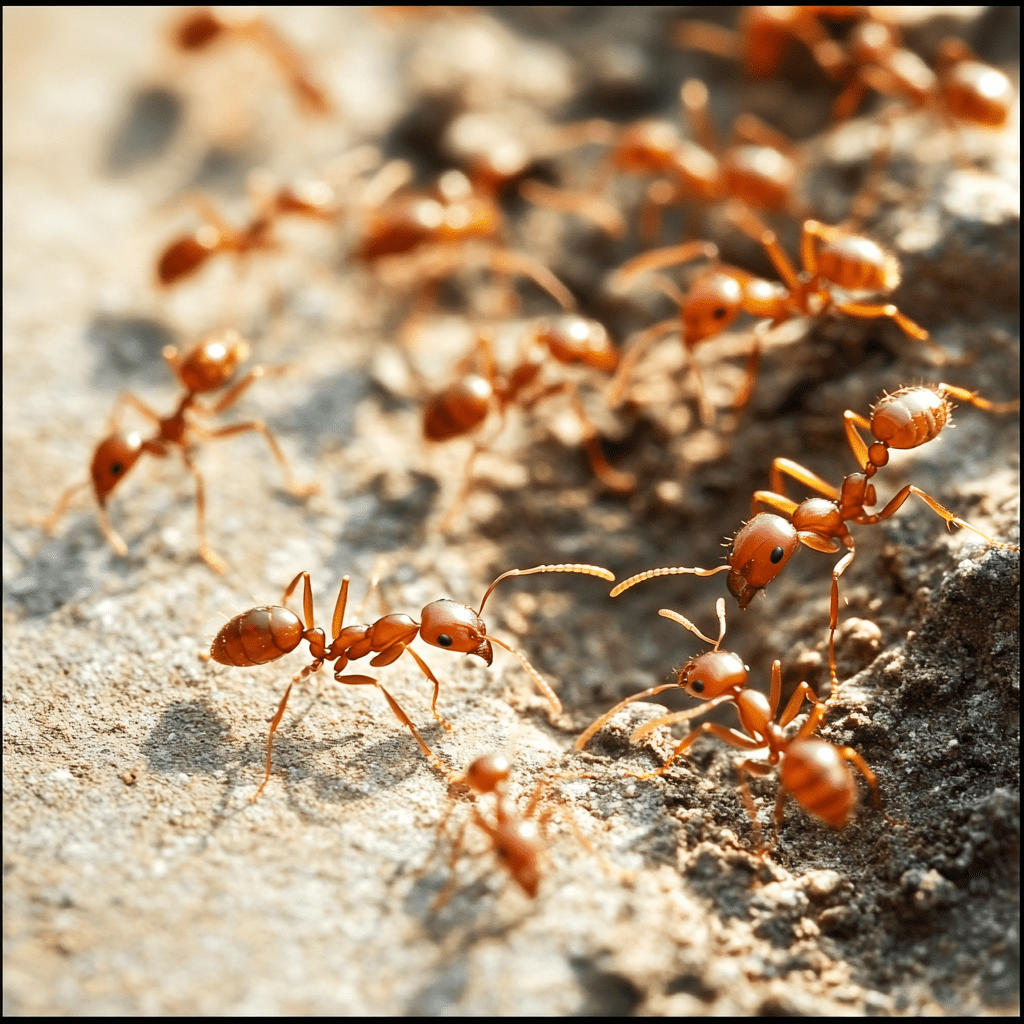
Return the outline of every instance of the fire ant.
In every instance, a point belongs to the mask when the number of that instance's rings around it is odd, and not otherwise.
[[[435,708],[441,684],[427,664],[409,645],[418,636],[433,647],[479,656],[489,667],[493,658],[492,643],[516,655],[557,716],[561,711],[561,702],[546,681],[521,652],[490,634],[480,615],[489,596],[503,579],[539,573],[572,572],[614,580],[614,575],[604,568],[580,564],[558,564],[506,571],[486,590],[478,611],[449,599],[436,600],[422,609],[420,623],[403,614],[386,614],[372,624],[343,626],[350,577],[343,577],[333,615],[329,642],[322,628],[315,626],[312,589],[308,571],[300,572],[285,589],[280,606],[261,606],[235,616],[220,629],[211,646],[210,658],[221,664],[245,667],[273,662],[296,649],[304,639],[314,660],[293,677],[276,711],[268,735],[265,779],[252,799],[257,800],[270,780],[274,734],[282,719],[294,683],[319,670],[326,662],[334,664],[334,680],[349,685],[374,685],[381,690],[397,718],[409,728],[425,756],[436,769],[448,774],[443,762],[433,753],[402,708],[372,676],[342,674],[350,662],[375,654],[369,665],[375,668],[390,665],[407,652],[434,687],[431,708],[434,718],[447,729],[452,728]],[[301,579],[303,583],[303,621],[285,606]]]
[[[248,358],[250,348],[235,329],[214,332],[182,357],[175,346],[166,346],[162,354],[186,392],[171,415],[162,418],[137,396],[127,392],[120,395],[107,427],[112,432],[97,445],[91,463],[91,480],[97,503],[101,530],[117,554],[126,556],[127,545],[110,524],[106,508],[108,497],[144,454],[165,458],[176,447],[196,482],[197,528],[200,555],[215,572],[223,572],[227,567],[207,543],[205,527],[205,493],[202,475],[192,456],[195,439],[216,439],[254,431],[263,435],[285,476],[288,491],[298,497],[307,497],[319,491],[318,485],[297,484],[278,442],[262,421],[249,421],[211,430],[196,424],[189,413],[215,416],[233,405],[256,380],[285,372],[285,368],[267,369],[257,366],[232,385],[212,407],[197,404],[197,397],[217,390],[229,383],[238,365]],[[124,406],[129,406],[158,427],[153,437],[143,438],[137,431],[124,435],[116,430]],[[75,493],[89,485],[87,480],[67,488],[53,512],[43,525],[50,532],[64,515]]]
[[[461,171],[450,170],[440,176],[433,190],[408,189],[397,192],[369,211],[353,253],[356,259],[370,266],[411,271],[415,277],[433,282],[453,274],[466,263],[468,245],[475,242],[484,246],[487,264],[496,274],[526,276],[545,291],[566,311],[575,309],[575,301],[570,291],[551,271],[531,256],[505,248],[499,240],[504,227],[504,216],[493,194],[477,186]]]
[[[567,394],[585,432],[584,444],[594,473],[605,486],[619,493],[628,493],[635,488],[634,476],[612,468],[602,451],[598,434],[587,416],[575,382],[565,380],[528,392],[537,382],[546,362],[552,359],[563,365],[584,365],[606,371],[613,370],[618,362],[618,353],[604,327],[600,323],[570,313],[534,324],[522,340],[518,362],[508,374],[499,374],[489,339],[482,334],[477,340],[476,359],[481,372],[464,373],[453,383],[429,399],[424,410],[423,426],[425,439],[434,442],[441,442],[470,434],[481,426],[494,409],[503,420],[508,408],[514,404],[528,409],[543,399],[559,394]],[[485,442],[477,441],[466,465],[463,487],[448,516],[457,508],[468,488],[475,459],[486,447]]]
[[[991,412],[1006,412],[1019,407],[1019,402],[996,404],[962,388],[941,384],[903,388],[882,398],[873,407],[870,419],[847,409],[844,414],[844,433],[861,470],[847,475],[837,489],[795,461],[775,457],[771,471],[771,490],[754,492],[752,503],[753,518],[739,530],[732,542],[727,564],[711,569],[675,567],[651,570],[637,575],[616,586],[611,593],[615,597],[639,582],[658,576],[678,574],[709,576],[728,571],[727,586],[741,608],[746,608],[758,591],[770,584],[801,545],[830,555],[846,551],[832,571],[830,613],[829,662],[834,700],[838,685],[835,660],[835,639],[839,610],[839,579],[855,558],[855,541],[846,524],[874,525],[894,515],[913,493],[951,526],[969,529],[991,545],[1008,550],[1019,550],[1018,546],[997,541],[954,514],[920,488],[906,484],[877,514],[866,511],[878,501],[872,479],[889,461],[889,449],[910,450],[935,439],[952,418],[951,398]],[[786,475],[821,495],[799,503],[784,494]],[[869,431],[873,440],[868,446],[858,430]],[[775,512],[758,512],[759,504]]]
[[[703,635],[693,623],[670,609],[661,609],[658,614],[680,624],[706,642],[715,644],[712,650],[691,659],[677,672],[677,681],[644,691],[621,702],[591,725],[578,739],[574,749],[581,750],[592,736],[625,705],[677,686],[708,703],[700,707],[661,716],[642,725],[630,737],[634,743],[659,728],[697,717],[726,702],[736,705],[741,730],[707,722],[690,731],[660,768],[648,773],[628,773],[633,777],[646,780],[666,773],[674,761],[702,736],[712,734],[735,748],[751,751],[768,748],[768,763],[748,759],[735,761],[741,794],[756,831],[760,834],[755,807],[742,774],[767,776],[772,767],[779,766],[780,786],[774,814],[776,836],[783,816],[786,797],[791,794],[803,808],[836,829],[846,824],[856,803],[856,785],[846,762],[852,763],[871,786],[875,807],[881,811],[877,780],[861,756],[852,747],[837,747],[813,736],[824,720],[825,704],[819,701],[806,681],[800,683],[776,721],[781,699],[781,661],[773,661],[769,696],[747,687],[748,671],[739,656],[719,649],[726,629],[724,600],[715,603],[720,627],[717,642]],[[806,722],[794,737],[787,739],[782,731],[797,715],[806,697],[814,705]]]
[[[333,192],[324,182],[315,182],[302,189],[281,188],[259,202],[260,212],[244,227],[237,229],[228,224],[212,204],[200,197],[190,199],[203,221],[198,229],[170,242],[158,258],[156,272],[158,284],[168,288],[197,273],[214,256],[221,253],[233,254],[242,260],[254,252],[272,250],[277,246],[271,235],[276,221],[283,216],[297,216],[329,222],[336,216]]]
[[[768,320],[771,327],[799,316],[819,317],[832,310],[860,319],[891,318],[911,339],[925,344],[945,363],[946,355],[930,338],[929,333],[891,304],[847,300],[832,291],[888,294],[900,284],[901,270],[896,257],[868,238],[811,219],[803,222],[801,242],[802,273],[797,272],[772,232],[750,211],[738,205],[730,211],[737,224],[763,246],[782,278],[782,283],[766,281],[738,268],[719,264],[701,274],[685,295],[663,276],[656,279],[658,285],[679,307],[679,316],[662,321],[643,332],[622,360],[608,395],[610,405],[618,405],[633,366],[649,345],[661,335],[682,328],[684,345],[689,353],[702,342],[724,331],[743,312]],[[717,250],[711,243],[695,242],[645,252],[620,268],[610,280],[610,288],[621,291],[642,275],[700,257],[715,258]],[[755,329],[745,377],[733,404],[740,409],[750,398],[760,358],[761,333]],[[711,417],[695,361],[690,361],[701,399],[702,417],[706,421]]]
[[[325,116],[332,112],[333,106],[326,93],[313,79],[300,56],[268,22],[258,17],[245,20],[227,20],[217,16],[210,8],[201,8],[188,13],[175,27],[172,34],[173,42],[179,50],[191,53],[205,50],[220,41],[235,40],[249,43],[266,55],[282,74],[299,103],[307,112]]]

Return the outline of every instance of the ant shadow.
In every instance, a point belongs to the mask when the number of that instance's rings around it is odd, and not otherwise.
[[[161,323],[148,317],[130,314],[122,315],[97,313],[86,329],[85,340],[96,352],[97,359],[93,372],[93,384],[106,390],[119,391],[129,384],[153,384],[168,383],[167,365],[162,355],[164,347],[174,342],[173,333]]]

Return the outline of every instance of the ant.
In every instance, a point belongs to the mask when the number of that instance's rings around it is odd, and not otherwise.
[[[553,273],[532,256],[506,248],[499,242],[505,220],[493,192],[474,184],[462,171],[450,170],[440,175],[433,190],[406,189],[381,200],[368,214],[353,253],[356,259],[370,266],[388,265],[395,269],[406,269],[427,282],[435,282],[453,274],[466,264],[467,246],[475,242],[484,246],[487,264],[497,275],[516,275],[528,277],[567,311],[575,309],[575,301],[570,291]]]
[[[196,482],[197,528],[200,555],[213,571],[224,572],[227,566],[207,543],[205,527],[205,492],[203,478],[192,457],[195,439],[216,439],[254,431],[263,435],[283,472],[289,492],[302,499],[318,492],[318,485],[295,482],[285,456],[271,432],[262,421],[249,421],[211,430],[197,424],[189,414],[216,415],[233,405],[256,380],[286,372],[286,368],[266,369],[257,365],[228,389],[212,407],[199,405],[196,398],[227,386],[238,366],[249,357],[249,346],[235,329],[216,331],[182,356],[174,345],[165,346],[162,353],[185,392],[171,416],[161,417],[137,396],[127,392],[120,395],[107,427],[111,432],[96,446],[91,463],[91,480],[97,503],[101,529],[114,551],[124,558],[128,547],[109,522],[106,500],[144,454],[164,458],[176,447]],[[116,430],[122,410],[126,404],[157,426],[156,434],[144,439],[138,431],[125,435]],[[68,487],[43,525],[50,532],[64,515],[74,495],[89,484],[87,480]]]
[[[259,202],[260,210],[247,225],[239,229],[232,227],[211,204],[201,197],[193,197],[190,201],[202,219],[201,226],[193,232],[175,239],[166,246],[157,260],[156,275],[159,286],[168,288],[197,273],[217,254],[233,254],[241,260],[253,252],[273,250],[276,246],[272,233],[276,220],[284,216],[299,216],[329,222],[334,219],[333,192],[324,182],[316,182],[303,189],[281,188]]]
[[[670,609],[661,609],[658,614],[680,624],[706,642],[714,644],[712,651],[693,657],[678,671],[676,682],[655,687],[626,699],[596,721],[578,738],[574,749],[581,750],[592,736],[625,705],[677,686],[708,703],[703,706],[658,717],[635,730],[630,738],[634,743],[662,726],[692,719],[726,702],[736,705],[741,729],[706,722],[689,732],[661,767],[649,773],[628,773],[633,777],[646,780],[666,773],[674,761],[703,735],[712,734],[737,749],[752,751],[768,748],[768,763],[748,759],[735,761],[742,798],[759,837],[760,831],[755,808],[742,773],[759,776],[768,775],[772,767],[779,766],[780,786],[774,816],[776,837],[783,816],[786,797],[791,794],[803,808],[838,829],[848,822],[856,802],[856,785],[846,762],[852,763],[870,784],[876,809],[882,811],[876,778],[861,756],[852,747],[837,747],[813,736],[824,720],[825,708],[806,681],[800,683],[776,721],[781,699],[781,661],[773,661],[769,696],[747,687],[748,670],[738,655],[719,650],[726,628],[724,600],[715,604],[720,626],[717,642],[707,637],[691,622]],[[782,731],[797,715],[805,698],[814,705],[807,720],[795,736],[787,740]],[[760,850],[770,849],[774,842]]]
[[[274,734],[282,719],[294,683],[319,670],[327,662],[334,664],[334,680],[349,685],[372,685],[381,690],[396,717],[409,728],[425,756],[437,770],[448,773],[441,759],[431,750],[402,708],[372,676],[342,674],[350,662],[375,654],[369,665],[376,668],[391,664],[407,652],[434,687],[431,708],[434,718],[448,730],[452,727],[435,709],[441,683],[426,663],[409,645],[418,636],[431,646],[478,656],[490,667],[493,657],[492,642],[515,655],[557,714],[563,709],[557,695],[521,652],[490,634],[480,615],[491,592],[505,578],[541,573],[572,572],[614,581],[614,575],[601,567],[578,564],[558,564],[506,571],[486,590],[478,611],[449,599],[436,600],[422,609],[420,623],[403,614],[386,614],[372,624],[343,626],[350,577],[343,577],[333,615],[329,642],[322,628],[315,626],[312,589],[308,571],[299,572],[285,590],[280,606],[261,606],[235,616],[220,629],[211,646],[210,657],[220,664],[246,667],[274,662],[307,641],[313,661],[293,678],[279,704],[268,733],[265,779],[252,799],[257,800],[270,780]],[[303,621],[285,606],[301,579],[303,583]]]
[[[552,359],[563,365],[585,365],[603,371],[613,371],[618,363],[618,353],[602,323],[572,314],[565,315],[536,323],[521,341],[518,362],[509,373],[502,375],[497,370],[490,340],[482,334],[477,341],[476,357],[481,373],[464,373],[453,383],[429,399],[424,410],[423,426],[425,438],[434,443],[468,435],[481,426],[494,409],[503,420],[509,407],[517,404],[526,410],[545,398],[564,393],[569,395],[574,410],[584,429],[584,442],[594,474],[606,486],[617,493],[629,493],[635,488],[634,476],[612,468],[602,451],[598,434],[586,413],[576,383],[566,380],[528,392],[537,383],[545,364]],[[477,440],[467,463],[463,488],[453,507],[457,507],[468,488],[474,461],[487,445]]]
[[[835,639],[839,610],[839,579],[855,558],[855,541],[846,524],[875,525],[894,515],[912,494],[920,498],[951,527],[967,528],[998,549],[1019,550],[1018,546],[997,541],[954,514],[914,484],[905,486],[877,513],[867,511],[877,500],[872,477],[889,462],[889,449],[909,450],[934,440],[949,422],[953,408],[951,398],[997,414],[1019,408],[1019,402],[996,404],[959,387],[941,383],[935,386],[906,387],[883,397],[873,407],[870,419],[848,409],[844,413],[844,434],[861,469],[846,476],[837,489],[806,468],[786,458],[774,458],[771,471],[771,489],[755,491],[752,501],[753,517],[734,536],[727,564],[711,569],[673,567],[651,570],[637,575],[616,586],[610,594],[617,596],[637,583],[657,576],[679,574],[709,576],[728,571],[727,586],[741,608],[747,608],[756,593],[768,585],[782,570],[801,545],[830,555],[845,552],[832,571],[830,612],[829,661],[834,700],[838,686],[835,659]],[[787,475],[821,495],[799,503],[784,494]],[[859,432],[862,428],[870,433],[873,441],[867,445]],[[759,504],[775,511],[758,512]]]
[[[265,54],[283,75],[299,103],[307,112],[319,115],[329,115],[333,109],[332,103],[322,88],[316,84],[299,55],[268,22],[258,17],[242,20],[227,20],[217,16],[210,8],[201,8],[188,13],[175,27],[172,33],[173,41],[177,48],[188,53],[203,51],[220,41],[235,40],[249,43]]]
[[[832,310],[860,319],[890,318],[913,340],[926,344],[941,362],[949,361],[941,348],[932,341],[928,333],[891,303],[856,302],[832,291],[888,294],[900,284],[901,269],[897,258],[870,239],[814,220],[804,220],[800,245],[803,273],[798,273],[772,232],[749,210],[737,205],[729,212],[738,225],[763,246],[783,281],[771,282],[734,267],[718,264],[701,274],[685,294],[660,275],[656,284],[679,306],[679,314],[644,331],[624,357],[607,396],[613,408],[620,401],[630,372],[647,347],[659,336],[682,327],[684,347],[691,353],[696,346],[722,332],[743,312],[767,320],[772,327],[798,316],[819,317]],[[700,257],[715,259],[718,249],[708,242],[695,242],[645,252],[620,268],[610,279],[610,288],[621,291],[642,275]],[[732,405],[739,409],[749,401],[760,360],[761,329],[755,329],[745,378]],[[698,385],[703,419],[708,422],[711,415],[695,361],[689,363]]]

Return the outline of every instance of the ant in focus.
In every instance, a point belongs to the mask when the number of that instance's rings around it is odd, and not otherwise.
[[[294,683],[319,670],[325,662],[334,664],[334,680],[347,685],[372,685],[381,690],[395,716],[409,728],[428,761],[443,774],[449,774],[441,759],[431,750],[400,705],[372,676],[342,674],[350,662],[375,654],[369,664],[374,668],[390,665],[407,652],[434,687],[431,708],[434,718],[447,729],[452,728],[435,708],[441,684],[424,660],[409,646],[417,636],[434,647],[478,656],[490,667],[493,658],[492,643],[516,655],[557,716],[562,711],[561,702],[546,681],[521,652],[490,634],[480,616],[486,601],[497,585],[506,578],[543,573],[577,573],[614,581],[614,575],[600,567],[578,564],[558,564],[511,570],[500,575],[485,592],[478,611],[449,599],[436,600],[422,609],[420,623],[405,614],[386,614],[372,624],[343,626],[350,577],[343,578],[333,614],[330,640],[315,623],[312,590],[308,571],[300,572],[285,589],[280,606],[261,606],[235,616],[220,629],[211,646],[210,657],[219,664],[246,667],[274,662],[307,641],[313,661],[293,678],[279,704],[268,733],[265,779],[252,799],[257,800],[270,780],[274,734],[282,719]],[[304,580],[302,621],[285,606],[300,580]]]
[[[644,330],[624,357],[609,391],[609,403],[614,406],[620,401],[630,372],[647,347],[661,335],[682,328],[684,346],[690,354],[698,344],[722,332],[743,312],[768,320],[771,327],[800,316],[821,317],[831,310],[860,319],[890,318],[913,340],[926,344],[942,362],[948,361],[944,351],[930,339],[929,333],[891,304],[848,300],[844,293],[890,293],[900,284],[901,268],[896,257],[868,238],[811,219],[803,222],[800,248],[803,273],[798,273],[772,232],[749,210],[737,205],[730,212],[737,225],[763,246],[783,281],[771,282],[734,267],[717,264],[700,275],[685,295],[669,280],[659,275],[655,282],[679,307],[679,314]],[[715,259],[718,249],[708,242],[695,242],[645,252],[620,268],[610,279],[610,288],[621,291],[642,275],[700,257]],[[753,343],[744,380],[732,404],[739,409],[750,399],[760,359],[761,327],[753,331]],[[689,364],[697,382],[703,420],[712,416],[695,361]]]
[[[282,74],[300,105],[306,112],[318,115],[332,114],[333,106],[326,93],[314,80],[297,51],[264,19],[257,17],[244,20],[228,20],[220,17],[209,8],[200,8],[189,13],[173,28],[172,37],[175,46],[183,52],[192,53],[204,51],[218,43],[229,40],[249,43],[266,55]]]
[[[503,422],[508,409],[514,404],[528,410],[544,399],[567,393],[584,432],[584,443],[595,476],[609,489],[618,493],[630,493],[635,487],[635,477],[611,467],[601,449],[599,434],[586,413],[576,383],[566,380],[534,389],[545,366],[552,359],[565,366],[583,365],[604,371],[613,371],[618,363],[618,352],[602,324],[573,314],[566,314],[556,318],[543,320],[531,327],[520,343],[517,364],[506,374],[499,374],[490,341],[484,334],[478,337],[475,356],[480,372],[461,372],[457,380],[429,399],[424,409],[423,426],[425,438],[432,442],[443,442],[475,432],[495,410]],[[445,520],[450,519],[468,491],[474,462],[479,454],[488,448],[485,442],[476,440],[464,472],[464,483]]]
[[[970,530],[994,547],[1017,551],[1020,547],[998,541],[954,514],[917,486],[905,485],[877,514],[866,511],[878,501],[872,479],[888,462],[890,449],[909,450],[934,440],[952,418],[952,398],[998,414],[1019,408],[1019,402],[996,404],[959,387],[943,384],[903,388],[882,398],[873,407],[870,419],[847,409],[844,414],[844,433],[861,470],[847,475],[837,489],[806,468],[786,458],[774,458],[771,471],[771,490],[754,492],[752,503],[753,518],[739,530],[732,542],[727,564],[711,569],[676,567],[650,570],[625,580],[610,592],[615,597],[639,582],[662,575],[687,574],[709,576],[728,571],[727,586],[741,608],[747,608],[756,593],[768,585],[782,570],[801,545],[830,555],[846,551],[832,571],[829,642],[828,647],[833,701],[838,687],[835,658],[835,637],[839,612],[839,579],[855,558],[855,541],[846,524],[875,525],[894,515],[913,493],[948,524]],[[822,496],[798,502],[784,495],[787,475]],[[873,439],[869,446],[858,430],[867,430]],[[775,511],[758,512],[759,504]]]
[[[703,706],[661,716],[638,727],[630,738],[634,743],[659,728],[697,717],[726,702],[736,706],[741,729],[706,722],[689,732],[661,767],[649,773],[629,773],[633,778],[648,779],[665,774],[675,760],[704,735],[710,734],[738,749],[752,751],[768,748],[767,763],[748,759],[735,761],[741,795],[758,835],[759,852],[767,852],[775,843],[760,846],[760,828],[752,799],[742,773],[765,777],[773,767],[779,766],[780,786],[774,816],[776,838],[783,815],[786,796],[792,795],[803,808],[836,829],[848,822],[856,802],[856,784],[846,762],[852,763],[871,786],[875,807],[881,811],[877,780],[864,760],[852,747],[837,747],[813,736],[824,720],[825,704],[819,701],[806,681],[800,683],[776,721],[781,699],[781,661],[773,661],[769,697],[748,687],[748,670],[737,654],[719,650],[726,631],[725,604],[721,598],[715,604],[720,626],[717,642],[705,636],[693,623],[670,609],[661,609],[658,614],[675,621],[714,647],[710,651],[692,658],[677,672],[676,682],[650,688],[621,702],[591,725],[577,740],[574,749],[581,750],[593,735],[624,706],[676,686],[709,703]],[[794,737],[787,739],[782,731],[798,714],[805,698],[814,705],[806,722]]]
[[[197,397],[227,386],[239,364],[248,358],[249,346],[234,328],[214,332],[182,357],[174,346],[166,346],[162,354],[186,392],[171,415],[163,418],[136,396],[127,392],[120,395],[108,423],[109,434],[96,446],[91,463],[91,481],[98,506],[100,526],[111,547],[124,558],[128,546],[110,524],[106,508],[109,496],[144,454],[164,458],[176,447],[195,480],[199,553],[209,567],[220,574],[227,566],[207,543],[205,527],[205,490],[202,476],[192,457],[196,439],[212,440],[249,432],[262,433],[284,474],[288,492],[302,499],[320,491],[318,485],[296,483],[287,461],[274,436],[262,421],[248,421],[211,430],[197,424],[189,414],[215,416],[233,405],[256,380],[286,372],[286,368],[267,369],[257,366],[235,383],[210,407],[197,404]],[[117,430],[122,410],[127,405],[158,427],[154,435],[145,439],[137,431],[126,435]],[[51,532],[67,510],[74,495],[90,483],[86,480],[67,488],[43,526]]]

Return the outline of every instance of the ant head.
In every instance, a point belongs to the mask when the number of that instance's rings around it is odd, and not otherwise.
[[[480,656],[489,667],[494,659],[491,644],[486,635],[486,626],[477,613],[467,606],[448,599],[443,599],[431,603],[422,610],[421,616],[420,635],[425,642],[440,648]]]
[[[619,353],[612,343],[607,331],[601,323],[572,314],[567,314],[551,320],[543,322],[537,327],[537,337],[558,361],[568,365],[582,363],[601,370],[614,371],[619,364]]]
[[[687,346],[692,346],[721,332],[735,320],[741,311],[743,298],[743,284],[734,276],[724,271],[714,270],[700,276],[690,289],[680,313],[684,324],[684,341]]]
[[[107,497],[132,467],[144,449],[142,440],[138,432],[126,436],[115,434],[109,436],[100,442],[95,451],[91,465],[91,475],[98,503],[103,507]]]
[[[689,694],[703,700],[712,700],[731,690],[744,688],[748,678],[747,668],[737,654],[717,650],[699,655],[689,660],[677,673],[677,684]]]
[[[466,782],[475,790],[480,793],[494,792],[504,785],[508,780],[510,775],[510,765],[506,755],[499,753],[490,753],[474,760],[467,769],[464,777]]]
[[[746,608],[755,594],[777,576],[800,545],[796,530],[790,522],[778,515],[762,512],[749,521],[736,535],[729,559],[730,571],[727,581],[728,588],[742,608]]]
[[[177,350],[168,345],[164,350],[164,356],[171,365],[182,384],[188,390],[199,394],[219,389],[231,379],[240,363],[249,357],[250,348],[237,330],[229,328],[215,332],[199,343],[182,358],[178,358]]]

